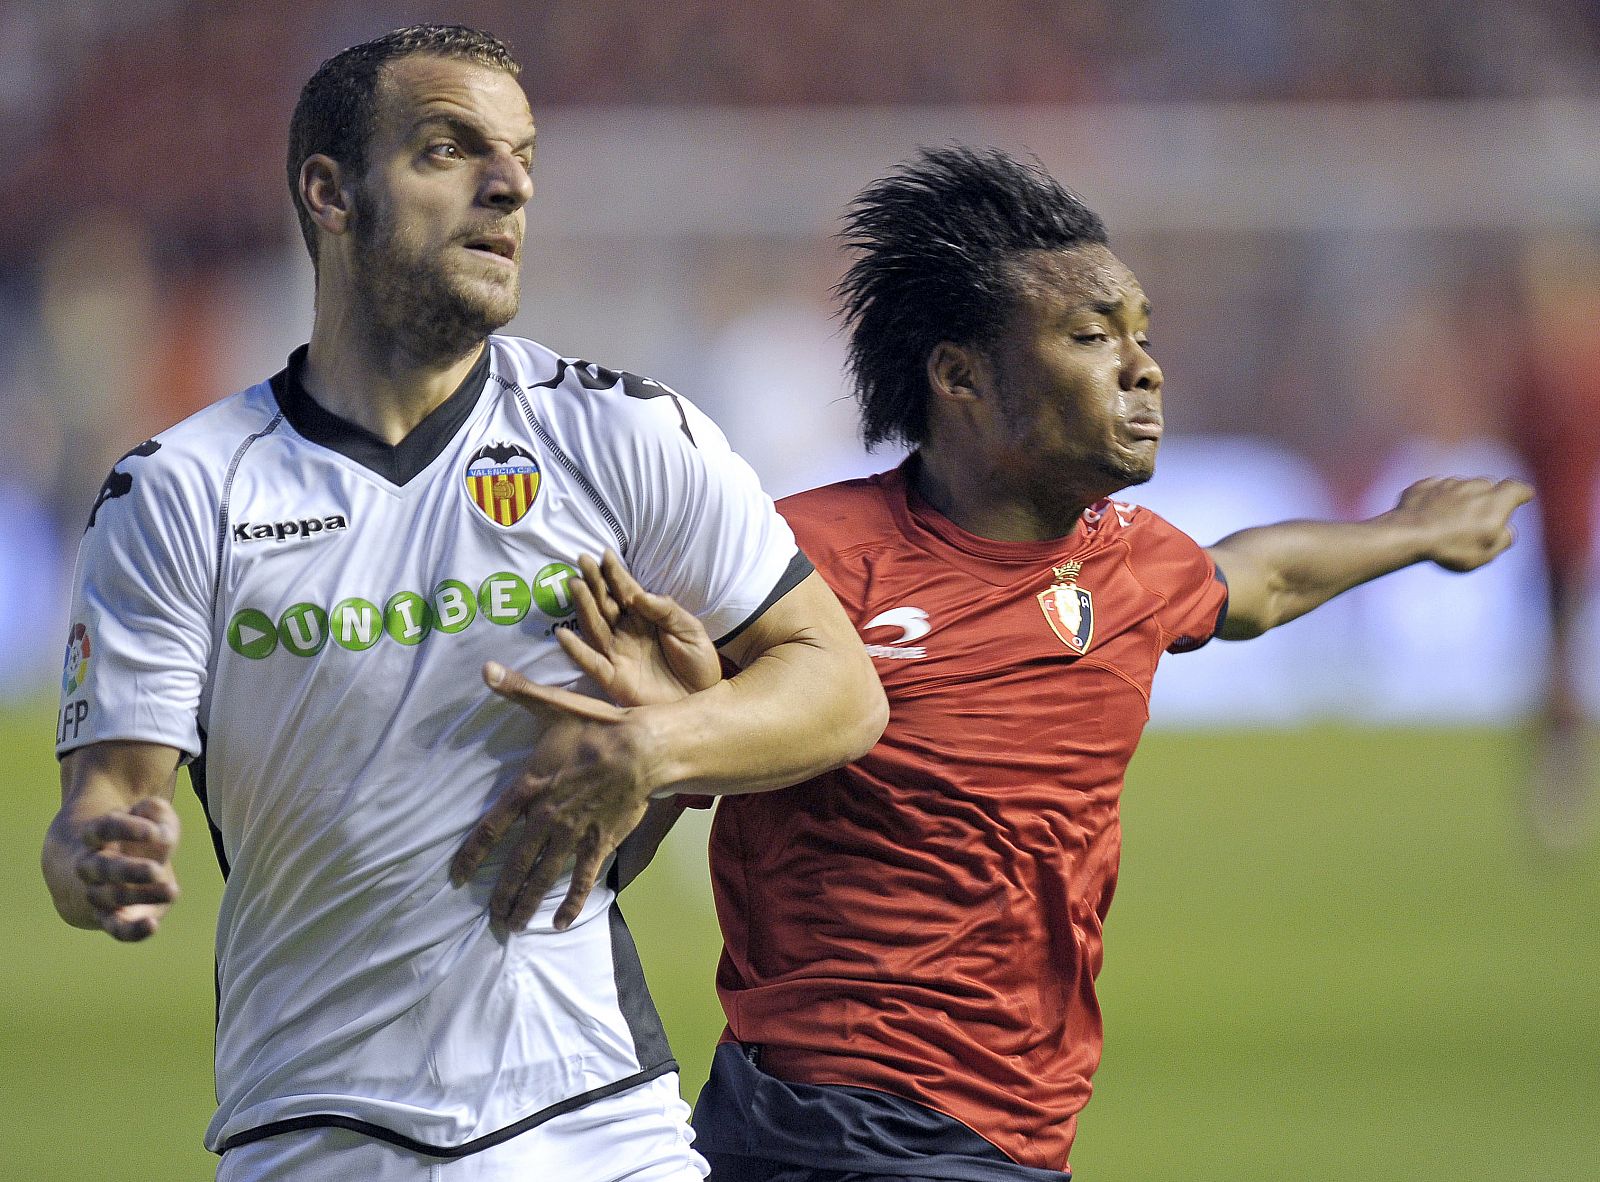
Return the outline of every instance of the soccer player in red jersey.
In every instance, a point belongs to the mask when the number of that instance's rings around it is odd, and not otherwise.
[[[1294,522],[1242,531],[1206,550],[1150,511],[1109,498],[1151,477],[1162,428],[1162,373],[1149,348],[1150,305],[1135,278],[1108,248],[1101,219],[1042,171],[1000,154],[933,150],[866,190],[851,209],[848,243],[860,253],[841,285],[866,441],[905,440],[914,450],[897,470],[792,496],[779,506],[860,631],[886,689],[892,717],[880,742],[856,763],[785,790],[722,800],[711,831],[712,875],[725,946],[716,981],[729,1024],[696,1113],[697,1143],[718,1182],[883,1182],[913,1179],[1061,1181],[1103,1042],[1094,986],[1120,857],[1119,798],[1161,654],[1260,634],[1363,582],[1418,561],[1470,571],[1510,545],[1509,515],[1532,494],[1517,481],[1430,479],[1409,487],[1390,512],[1361,523]],[[604,682],[606,661],[580,660]]]

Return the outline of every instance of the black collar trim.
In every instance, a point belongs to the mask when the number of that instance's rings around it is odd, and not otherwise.
[[[489,376],[491,347],[486,344],[479,359],[457,389],[396,445],[391,445],[359,426],[321,407],[305,388],[302,378],[309,346],[300,346],[290,356],[286,368],[268,380],[273,393],[288,422],[302,437],[343,455],[399,487],[405,485],[439,456],[474,410]]]

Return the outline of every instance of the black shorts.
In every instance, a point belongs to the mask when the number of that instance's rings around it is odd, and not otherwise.
[[[959,1121],[903,1098],[867,1088],[791,1083],[766,1074],[759,1067],[759,1049],[724,1043],[716,1051],[710,1077],[699,1097],[694,1116],[695,1147],[711,1165],[710,1182],[1069,1182],[1071,1174],[1021,1165]]]

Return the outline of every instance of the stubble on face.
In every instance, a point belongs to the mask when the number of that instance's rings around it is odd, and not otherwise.
[[[515,317],[520,303],[520,267],[476,272],[477,263],[464,263],[460,249],[473,239],[490,235],[514,239],[519,257],[524,225],[520,213],[486,208],[469,198],[459,208],[460,225],[446,223],[450,202],[440,205],[438,191],[418,205],[415,190],[402,201],[402,191],[383,178],[382,165],[374,160],[355,186],[351,271],[362,324],[380,347],[426,367],[459,359]],[[490,93],[500,86],[519,88],[514,78],[475,64],[404,59],[386,71],[379,120],[403,145],[420,96],[438,92],[439,82],[416,81],[417,71],[464,70],[469,84],[444,84],[457,102],[464,92],[469,102],[485,88],[470,79],[474,73],[490,76]],[[488,118],[495,118],[494,98],[489,99]]]
[[[418,365],[438,365],[461,357],[515,317],[520,304],[520,276],[513,272],[502,284],[467,283],[444,265],[440,246],[424,247],[392,216],[387,215],[376,200],[369,199],[366,216],[357,222],[353,271],[366,322],[373,334],[392,341],[397,349]]]

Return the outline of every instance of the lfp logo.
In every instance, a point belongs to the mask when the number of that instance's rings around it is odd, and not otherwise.
[[[71,695],[81,688],[87,675],[91,651],[90,635],[84,623],[75,623],[70,631],[65,654],[62,684],[64,694]]]

